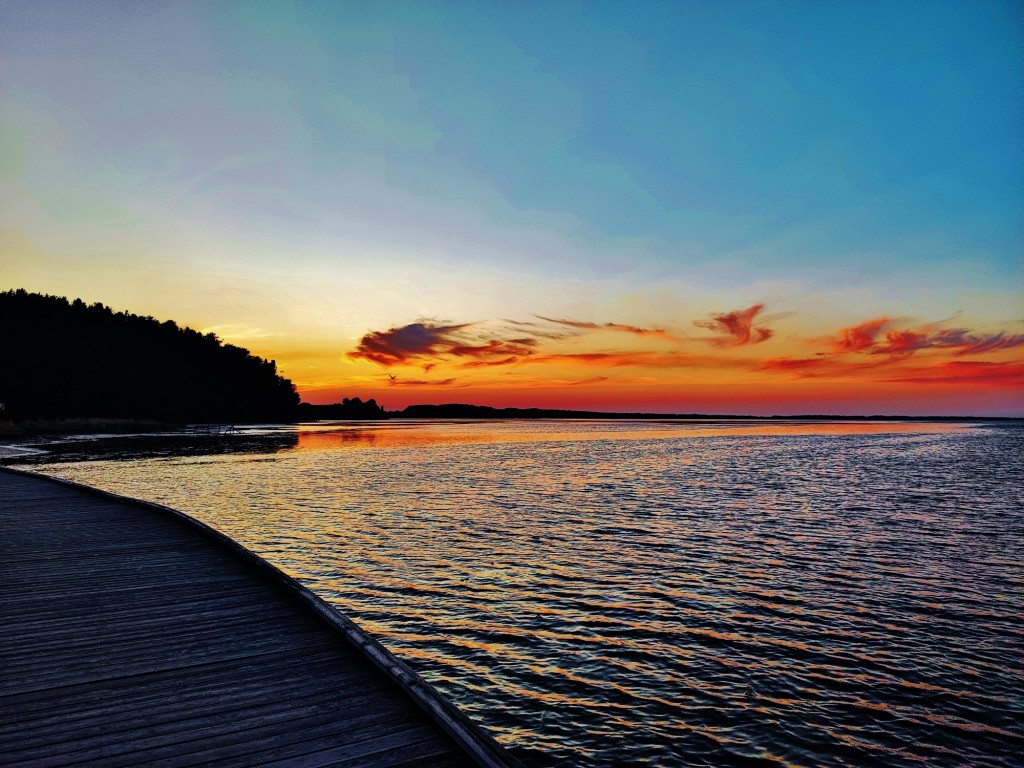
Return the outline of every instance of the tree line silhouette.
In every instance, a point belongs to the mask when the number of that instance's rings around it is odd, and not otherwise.
[[[376,420],[388,418],[388,413],[372,398],[364,402],[358,397],[344,398],[341,402],[327,405],[315,405],[303,402],[299,406],[297,413],[300,420],[309,421],[324,419],[353,420]]]
[[[0,327],[4,337],[0,373],[0,417],[16,420],[89,417],[154,419],[174,423],[205,422],[276,422],[293,420],[300,400],[292,381],[278,374],[275,361],[260,359],[243,348],[222,342],[216,335],[124,312],[115,312],[100,303],[88,305],[81,300],[31,293],[22,289],[0,292]]]

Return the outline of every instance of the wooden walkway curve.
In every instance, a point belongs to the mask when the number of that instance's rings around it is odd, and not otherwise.
[[[239,545],[175,511],[10,470],[0,470],[0,765],[6,766],[293,766],[503,766],[517,763],[451,704],[341,614]]]

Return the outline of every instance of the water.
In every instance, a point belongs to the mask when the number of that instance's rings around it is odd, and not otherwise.
[[[516,422],[317,427],[259,431],[179,446],[157,439],[66,446],[35,469],[179,508],[235,537],[333,602],[421,672],[530,766],[626,766],[1019,765],[1024,749],[1024,675],[1021,428],[1013,425],[842,424],[832,425]]]

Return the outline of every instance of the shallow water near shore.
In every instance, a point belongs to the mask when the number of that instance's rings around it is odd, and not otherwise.
[[[252,429],[204,440],[171,436],[61,443],[31,457],[36,470],[177,508],[218,528],[294,575],[378,637],[532,766],[847,765],[1016,765],[1024,751],[1024,634],[1019,625],[1024,589],[1024,475],[1020,426],[1012,424],[662,422],[400,422]]]

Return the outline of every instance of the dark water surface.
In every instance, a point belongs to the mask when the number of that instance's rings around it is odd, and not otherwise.
[[[99,443],[39,457],[38,470],[179,508],[235,537],[332,601],[412,664],[530,766],[1020,765],[1024,749],[1022,431],[1018,426],[909,424],[761,425],[596,422],[488,423],[305,427],[289,432],[251,432],[215,451],[190,455],[152,443],[99,459],[70,461],[103,454]]]

